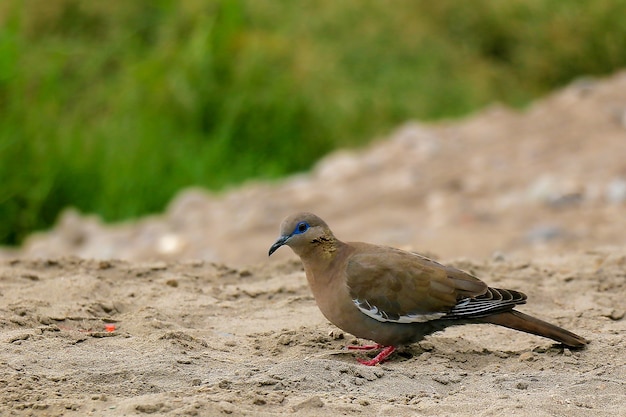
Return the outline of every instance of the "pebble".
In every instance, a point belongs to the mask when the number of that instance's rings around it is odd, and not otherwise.
[[[234,412],[235,408],[233,404],[226,401],[222,401],[218,403],[218,405],[219,407],[224,414],[231,414]]]
[[[613,309],[609,315],[609,317],[610,319],[615,321],[623,319],[626,314],[626,310],[622,309]]]
[[[305,409],[313,409],[320,408],[324,406],[323,402],[319,396],[314,396],[292,407],[294,412],[296,412]]]
[[[492,254],[492,260],[495,262],[503,262],[507,260],[507,257],[505,253],[498,251],[497,251]]]
[[[545,242],[559,238],[565,237],[565,233],[563,229],[555,225],[551,225],[539,225],[534,227],[527,232],[525,236],[526,240],[532,243],[538,243]]]
[[[607,201],[612,204],[621,204],[626,202],[626,179],[620,178],[616,178],[609,182],[606,188],[605,195]]]
[[[516,388],[522,390],[526,390],[528,387],[528,383],[524,382],[519,382],[516,384]]]

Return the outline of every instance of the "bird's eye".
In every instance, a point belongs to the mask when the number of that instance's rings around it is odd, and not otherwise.
[[[303,222],[298,223],[294,231],[294,234],[300,234],[306,232],[310,226],[309,225],[308,223],[303,221]]]

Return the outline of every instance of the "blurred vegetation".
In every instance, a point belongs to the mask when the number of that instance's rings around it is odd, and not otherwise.
[[[33,230],[48,227],[67,204],[114,221],[161,210],[178,189],[197,184],[218,190],[249,178],[273,178],[310,167],[315,160],[336,147],[358,145],[409,119],[431,120],[460,116],[496,101],[517,107],[580,76],[608,74],[626,65],[626,0],[481,0],[471,1],[352,0],[295,2],[288,0],[107,0],[2,0],[0,8],[0,243],[15,244]]]

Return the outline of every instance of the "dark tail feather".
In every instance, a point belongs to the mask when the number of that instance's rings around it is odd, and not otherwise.
[[[515,310],[510,311],[488,316],[481,319],[484,322],[498,325],[551,339],[573,348],[581,348],[590,342],[586,339],[564,329]]]

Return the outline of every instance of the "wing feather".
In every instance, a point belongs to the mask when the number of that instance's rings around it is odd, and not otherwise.
[[[365,244],[351,243],[358,251],[350,257],[346,267],[346,279],[350,294],[354,303],[361,312],[379,321],[404,323],[423,322],[448,317],[460,301],[480,296],[487,292],[487,286],[477,278],[463,271],[451,267],[447,267],[420,255],[396,249]],[[463,314],[464,310],[458,309],[456,314]]]
[[[489,287],[486,293],[480,296],[472,298],[467,298],[462,300],[449,311],[443,318],[457,319],[466,318],[476,318],[511,310],[517,305],[524,304],[527,298],[525,294],[514,290],[508,290]]]

